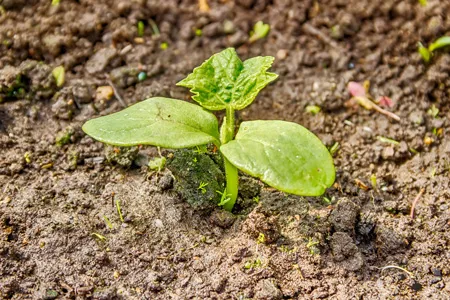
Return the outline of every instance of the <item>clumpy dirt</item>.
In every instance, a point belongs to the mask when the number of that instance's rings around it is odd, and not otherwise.
[[[417,41],[427,45],[442,35],[450,35],[450,2],[429,0],[425,7],[415,0],[392,0],[380,1],[208,0],[209,11],[201,11],[195,0],[103,0],[62,0],[54,7],[49,0],[18,1],[2,0],[0,14],[0,297],[6,299],[439,299],[450,299],[450,123],[450,53],[439,50],[428,65],[423,63],[417,51]],[[340,145],[334,155],[337,173],[336,183],[321,197],[300,197],[283,194],[245,176],[241,180],[241,194],[233,216],[210,205],[205,208],[188,205],[192,199],[215,198],[213,189],[193,189],[200,177],[190,178],[180,161],[178,168],[148,171],[147,163],[160,156],[156,148],[114,149],[92,140],[81,131],[81,124],[94,116],[105,115],[153,95],[189,100],[189,92],[174,85],[207,57],[229,46],[235,47],[242,58],[265,54],[277,57],[272,70],[281,77],[262,92],[250,108],[238,113],[238,120],[281,119],[300,123],[315,132],[327,146]],[[402,119],[398,122],[379,113],[348,105],[347,82],[368,80],[373,97],[389,96],[395,105],[389,109]],[[268,36],[251,44],[248,40],[253,24],[261,19],[272,27]],[[212,154],[194,154],[213,165],[217,186],[224,184],[219,163]],[[61,64],[65,69],[65,83],[58,87],[51,71]],[[162,155],[175,161],[184,156],[162,148]],[[306,112],[307,105],[318,105],[322,110],[316,115]],[[145,25],[142,37],[137,25],[140,20]],[[184,179],[192,188],[179,190]]]

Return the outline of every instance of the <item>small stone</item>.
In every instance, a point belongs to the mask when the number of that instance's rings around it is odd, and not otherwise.
[[[96,101],[109,100],[111,99],[114,94],[114,91],[112,87],[110,86],[101,86],[97,88],[95,98]]]
[[[442,277],[442,271],[440,269],[436,268],[432,268],[431,270],[433,274],[434,275],[440,277]]]
[[[174,180],[171,174],[167,173],[166,173],[159,179],[158,184],[162,191],[167,190],[172,189]]]
[[[283,295],[279,288],[278,287],[274,279],[273,279],[267,278],[269,279],[264,279],[258,282],[255,288],[256,292],[254,298],[257,299],[271,300],[282,299]]]
[[[87,62],[85,66],[86,69],[88,73],[93,74],[98,73],[104,71],[104,70],[108,65],[117,55],[117,50],[113,48],[103,48],[95,53]]]
[[[276,57],[281,60],[283,60],[287,57],[288,51],[285,49],[281,49],[277,51]]]
[[[418,291],[422,290],[422,286],[419,282],[415,281],[412,285],[411,287],[414,291]]]
[[[335,232],[331,238],[331,247],[333,255],[334,260],[340,264],[343,268],[349,271],[356,271],[362,268],[364,261],[361,253],[351,237],[347,233],[341,232]]]
[[[343,197],[338,203],[336,207],[332,212],[330,217],[332,225],[333,225],[336,231],[353,232],[355,227],[356,219],[359,213],[360,208],[355,204],[351,201]]]
[[[224,210],[216,210],[211,214],[210,219],[211,223],[212,223],[222,228],[228,228],[235,222],[236,218],[232,213]]]
[[[386,160],[391,158],[394,157],[394,148],[392,147],[387,147],[383,149],[382,155],[383,159],[385,159]]]

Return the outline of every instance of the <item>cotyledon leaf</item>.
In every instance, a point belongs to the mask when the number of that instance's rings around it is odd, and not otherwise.
[[[83,126],[82,130],[95,139],[105,143],[120,146],[149,145],[159,146],[167,148],[183,148],[212,143],[219,144],[218,122],[216,117],[199,106],[179,100],[168,98],[158,97],[154,97],[135,104],[119,112],[87,121]]]
[[[331,155],[327,149],[313,133],[298,124],[282,121],[249,121],[241,124],[235,140],[221,146],[220,151],[229,161],[239,169],[251,175],[259,178],[265,183],[282,191],[303,196],[317,196],[323,194],[325,190],[333,184],[335,179],[335,171]]]

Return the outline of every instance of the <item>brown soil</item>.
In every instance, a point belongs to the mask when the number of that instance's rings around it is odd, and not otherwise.
[[[59,6],[51,6],[51,0],[3,0],[0,21],[1,54],[0,59],[0,155],[0,297],[7,299],[271,299],[450,299],[450,123],[450,54],[441,50],[426,66],[417,52],[417,41],[427,44],[443,35],[450,35],[450,2],[430,0],[424,8],[418,1],[304,0],[209,0],[210,12],[200,12],[195,0],[61,0]],[[302,198],[283,194],[255,183],[246,193],[259,195],[259,203],[237,206],[236,219],[222,212],[194,209],[175,192],[169,170],[149,177],[146,170],[136,166],[136,151],[121,159],[105,159],[105,146],[87,137],[80,129],[85,120],[122,109],[120,101],[96,96],[96,88],[113,84],[128,105],[151,96],[166,96],[188,100],[189,92],[174,85],[207,57],[229,46],[235,47],[242,58],[268,54],[277,57],[272,70],[281,78],[262,92],[251,108],[239,114],[239,119],[282,119],[300,123],[315,132],[327,146],[340,143],[335,158],[338,179],[322,198]],[[346,105],[349,95],[345,87],[350,80],[371,82],[371,95],[392,97],[394,105],[390,110],[401,117],[398,123],[379,113]],[[252,26],[259,19],[271,25],[269,36],[250,45],[247,40]],[[50,71],[59,64],[66,68],[65,84],[58,89]],[[158,157],[156,149],[140,148],[140,158]],[[319,105],[323,110],[315,116],[305,111],[306,105]],[[137,21],[144,20],[144,37],[138,38]],[[424,189],[411,219],[411,207],[420,190]],[[121,202],[123,223],[116,210],[115,200]],[[440,110],[436,117],[426,113],[433,105]],[[399,145],[380,141],[379,136],[399,141]],[[139,82],[137,73],[145,71],[149,78]],[[161,33],[155,36],[151,24],[156,25]],[[376,188],[370,183],[375,175]]]

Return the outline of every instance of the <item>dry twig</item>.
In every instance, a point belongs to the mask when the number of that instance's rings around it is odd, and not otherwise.
[[[422,188],[419,193],[414,200],[411,207],[410,215],[411,219],[415,219],[414,218],[415,207],[419,200],[422,195],[423,194],[425,189],[423,188]]]

